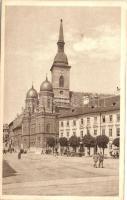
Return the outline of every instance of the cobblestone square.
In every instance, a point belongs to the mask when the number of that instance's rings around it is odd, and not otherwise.
[[[8,154],[4,155],[3,170],[3,194],[6,195],[62,195],[67,196],[65,195],[76,196],[114,196],[118,195],[119,186],[118,188],[119,180],[118,174],[119,172],[119,159],[104,159],[104,168],[93,168],[93,161],[92,157],[72,157],[60,156],[56,157],[52,155],[27,154],[22,155],[22,157],[19,161],[16,153],[14,154]]]

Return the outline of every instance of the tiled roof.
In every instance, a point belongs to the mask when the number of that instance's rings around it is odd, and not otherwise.
[[[90,101],[90,104],[93,105],[94,104],[95,105],[99,105],[100,107],[104,107],[104,106],[108,107],[114,105],[119,105],[120,103],[120,97],[118,94],[117,96],[113,96],[104,98],[94,99]]]
[[[94,113],[99,113],[118,110],[120,109],[120,97],[118,96],[114,96],[116,97],[110,98],[105,99],[106,103],[105,102],[105,106],[100,106],[96,107],[98,106],[95,107],[91,105],[92,106],[85,106],[73,108],[70,110],[60,114],[59,117],[59,118],[68,117],[76,116],[85,114]]]
[[[22,125],[23,115],[22,114],[18,116],[13,122],[13,129],[20,128]]]
[[[89,99],[89,103],[92,104],[96,104],[96,105],[100,104],[98,105],[103,106],[105,102],[104,103],[104,99],[116,99],[117,97],[115,95],[111,94],[102,94],[96,93],[80,92],[70,91],[70,97],[71,105],[74,106],[84,106],[84,101],[86,97]]]

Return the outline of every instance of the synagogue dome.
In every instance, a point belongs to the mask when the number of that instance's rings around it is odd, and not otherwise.
[[[52,85],[50,81],[49,82],[47,76],[46,79],[44,82],[43,81],[40,87],[40,91],[53,91],[53,89]]]
[[[26,95],[26,98],[38,98],[38,94],[36,90],[34,89],[33,84],[32,86],[28,91]]]

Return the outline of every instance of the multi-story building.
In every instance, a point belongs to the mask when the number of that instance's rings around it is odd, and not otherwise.
[[[112,150],[112,143],[114,139],[120,136],[120,101],[119,96],[114,97],[116,98],[110,98],[110,97],[105,99],[105,102],[107,106],[103,106],[97,107],[92,106],[76,108],[72,108],[69,112],[63,113],[59,116],[59,137],[65,137],[69,138],[73,135],[75,135],[82,138],[82,137],[87,134],[91,134],[94,138],[95,137],[99,135],[105,135],[109,137],[109,141],[108,150]]]
[[[97,135],[105,132],[107,135],[110,131],[110,138],[114,137],[115,127],[119,128],[119,123],[116,125],[114,125],[115,121],[115,116],[118,111],[119,114],[119,108],[117,105],[116,100],[112,106],[108,106],[106,102],[104,97],[110,95],[96,95],[95,99],[95,95],[91,93],[80,92],[70,91],[70,71],[71,67],[68,63],[68,60],[64,50],[65,42],[64,43],[63,24],[61,19],[59,33],[59,38],[57,44],[58,50],[50,70],[51,72],[52,81],[50,82],[46,76],[46,80],[41,83],[39,92],[37,92],[33,86],[30,88],[26,94],[25,104],[25,108],[23,112],[19,115],[9,124],[10,140],[13,145],[17,148],[21,148],[21,144],[25,148],[35,149],[46,148],[46,143],[47,137],[52,136],[57,137],[62,135],[62,134],[69,137],[74,133],[80,136],[81,133],[83,135],[89,132],[93,135]],[[104,123],[101,118],[105,115],[106,122]],[[84,100],[87,97],[88,102],[84,104]],[[112,122],[108,122],[108,118],[111,119],[112,114]],[[94,104],[95,108],[91,108]],[[113,97],[109,99],[115,98],[117,97]]]
[[[9,128],[8,124],[4,124],[3,127],[3,141],[4,143],[8,142],[9,136]]]

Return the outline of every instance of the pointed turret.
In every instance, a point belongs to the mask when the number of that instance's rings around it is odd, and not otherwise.
[[[64,41],[63,26],[63,21],[61,18],[60,22],[59,35],[57,44],[58,48],[58,51],[54,59],[53,65],[52,66],[50,70],[52,71],[52,70],[54,66],[65,67],[70,67],[68,64],[68,60],[66,54],[64,52],[64,47],[65,43]]]

